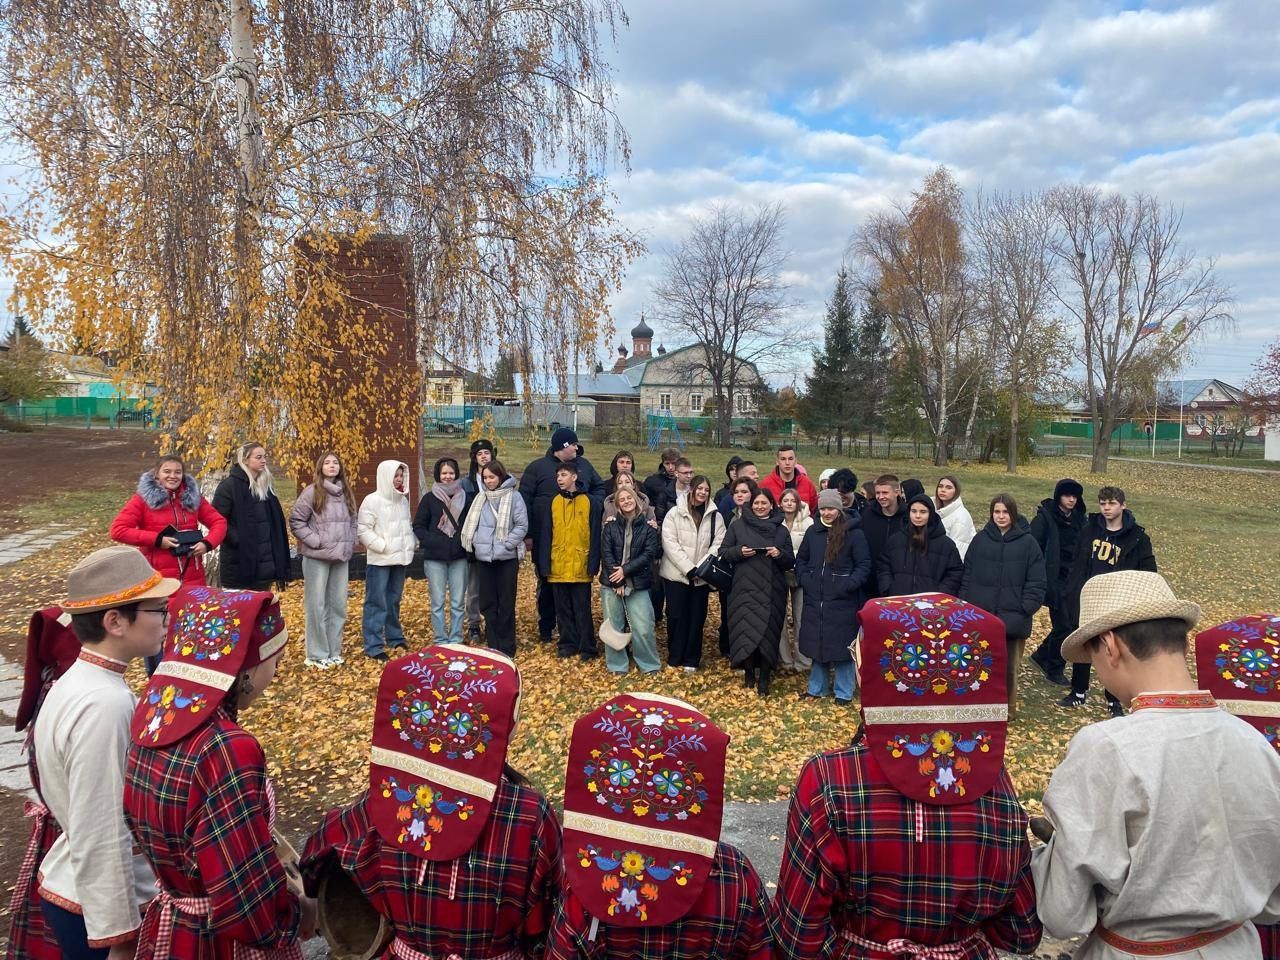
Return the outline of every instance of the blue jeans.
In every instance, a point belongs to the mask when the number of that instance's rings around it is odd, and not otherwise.
[[[824,697],[827,691],[829,669],[834,672],[834,695],[837,700],[852,700],[856,687],[856,669],[852,658],[831,663],[823,663],[815,660],[812,664],[807,691],[811,696]]]
[[[406,644],[400,620],[400,608],[407,570],[406,565],[383,566],[370,564],[366,569],[366,587],[362,618],[362,634],[365,654],[372,656],[384,652],[387,645],[397,646]]]
[[[463,620],[468,572],[468,563],[466,558],[448,562],[425,560],[424,565],[429,588],[434,642],[462,643],[463,634]],[[449,595],[449,624],[447,630],[445,618],[446,587]]]
[[[604,586],[602,590],[602,614],[611,620],[613,627],[624,632],[629,621],[631,635],[630,654],[635,660],[637,667],[644,672],[653,672],[661,669],[661,662],[658,655],[655,632],[654,605],[649,591],[634,590],[625,599],[618,597],[614,589]],[[629,668],[628,650],[615,650],[605,644],[605,657],[607,669],[616,673],[626,673]]]

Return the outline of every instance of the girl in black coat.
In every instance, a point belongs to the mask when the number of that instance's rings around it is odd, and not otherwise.
[[[220,585],[225,588],[267,590],[275,583],[283,584],[290,577],[290,558],[285,520],[280,503],[274,492],[265,448],[260,444],[250,442],[241,447],[228,476],[218,484],[212,502],[213,507],[227,519],[227,533],[220,550],[219,565]]]
[[[1016,678],[1024,644],[1032,629],[1032,617],[1043,601],[1046,589],[1045,561],[1039,546],[1023,518],[1019,516],[1016,502],[1009,494],[999,494],[990,503],[990,520],[971,542],[965,560],[960,597],[999,617],[1006,625],[1008,697],[1010,716],[1014,715],[1016,696]]]
[[[796,559],[796,576],[804,591],[803,610],[799,642],[801,652],[813,660],[806,696],[817,698],[826,695],[829,671],[835,671],[834,694],[837,704],[851,704],[856,682],[856,673],[850,647],[856,633],[856,615],[865,597],[864,587],[871,573],[871,560],[868,545],[857,514],[846,514],[839,491],[828,489],[819,493],[819,518],[806,533]]]
[[[732,667],[745,669],[745,686],[757,685],[759,696],[767,696],[771,674],[780,659],[779,645],[786,617],[787,587],[785,571],[795,566],[789,531],[783,525],[772,495],[768,491],[757,489],[750,503],[750,509],[730,526],[721,548],[721,557],[734,564],[733,584],[728,612],[729,654]]]
[[[432,610],[433,635],[436,642],[462,643],[466,585],[468,574],[468,556],[461,543],[461,534],[468,510],[476,494],[467,492],[461,479],[458,463],[452,458],[442,458],[435,464],[433,475],[435,481],[431,488],[422,496],[413,520],[413,532],[422,548]],[[446,623],[446,602],[449,615]]]
[[[963,565],[954,542],[945,533],[945,528],[929,496],[922,494],[913,498],[907,505],[906,512],[908,520],[905,528],[892,534],[877,562],[877,580],[880,596],[894,596],[938,592],[956,596],[960,588],[963,574]]]

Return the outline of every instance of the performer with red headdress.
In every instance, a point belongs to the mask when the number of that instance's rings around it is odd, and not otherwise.
[[[1243,720],[1259,732],[1280,756],[1280,613],[1244,617],[1198,633],[1195,640],[1198,683],[1212,694],[1221,708]],[[1280,882],[1270,904],[1269,916],[1255,925],[1261,942],[1263,960],[1280,960],[1280,924],[1276,921],[1280,908]]]
[[[6,960],[59,960],[61,953],[57,941],[44,922],[35,877],[40,863],[62,831],[40,797],[40,782],[34,742],[34,722],[52,685],[78,658],[82,646],[71,628],[71,615],[57,605],[34,612],[29,623],[23,687],[15,720],[15,732],[28,732],[25,744],[29,772],[36,799],[25,802],[24,815],[32,821],[29,842],[10,901],[10,927]]]
[[[161,659],[134,713],[123,806],[132,832],[159,880],[160,892],[147,908],[138,940],[137,960],[226,960],[268,956],[302,958],[298,940],[314,931],[314,902],[289,891],[273,838],[274,800],[260,743],[237,723],[238,712],[253,703],[272,680],[289,636],[277,603],[270,592],[229,591],[200,586],[182,589],[171,601],[171,628]]]
[[[995,960],[995,948],[1027,954],[1039,944],[1042,929],[1036,915],[1026,818],[1003,763],[1007,718],[1004,626],[998,618],[943,593],[873,599],[860,609],[863,733],[849,747],[819,755],[804,765],[791,801],[776,904],[779,954],[797,960],[830,955],[877,958],[910,957],[920,960]]]
[[[332,860],[349,874],[376,910],[391,922],[395,936],[387,956],[401,960],[431,958],[520,958],[540,951],[560,888],[560,827],[548,802],[505,762],[518,714],[520,675],[513,661],[498,652],[460,645],[440,644],[392,661],[383,669],[374,715],[369,790],[351,807],[331,812],[303,849],[300,868],[311,890]]]
[[[570,746],[565,793],[564,823],[566,892],[554,921],[546,955],[549,960],[690,960],[715,957],[719,960],[766,960],[773,957],[769,902],[756,871],[741,852],[721,840],[727,735],[688,703],[645,693],[619,695],[576,722]]]

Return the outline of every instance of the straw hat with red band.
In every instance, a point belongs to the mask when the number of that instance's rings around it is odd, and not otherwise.
[[[383,841],[419,858],[438,861],[455,859],[473,848],[488,819],[502,778],[510,738],[517,719],[521,677],[513,661],[497,652],[462,645],[435,644],[417,653],[390,661],[383,670],[375,709],[370,770],[369,812]]]
[[[21,731],[34,719],[43,696],[50,684],[61,676],[78,658],[81,648],[80,642],[70,627],[71,617],[57,605],[34,612],[29,623],[23,688],[15,716],[15,731]]]
[[[130,731],[134,742],[146,747],[161,747],[176,743],[203,725],[228,696],[234,697],[238,675],[280,653],[289,638],[277,601],[271,592],[221,590],[201,585],[181,589],[170,599],[170,627],[161,659],[136,707]]]
[[[869,754],[893,786],[906,797],[932,804],[949,805],[973,802],[991,789],[1000,774],[1005,746],[1007,718],[1005,630],[1002,620],[971,604],[939,592],[870,600],[860,609],[862,706]]]
[[[67,598],[61,605],[66,612],[75,615],[102,611],[153,598],[168,598],[182,586],[180,580],[164,577],[149,564],[138,549],[124,544],[96,550],[76,564],[67,576]]]
[[[1280,614],[1263,614],[1241,618],[1198,633],[1194,641],[1199,685],[1213,694],[1219,706],[1253,725],[1280,753]]]
[[[563,820],[566,883],[587,911],[599,920],[621,926],[657,927],[682,918],[697,900],[711,869],[722,827],[725,764],[729,736],[688,703],[648,693],[617,695],[575,723],[569,752]]]

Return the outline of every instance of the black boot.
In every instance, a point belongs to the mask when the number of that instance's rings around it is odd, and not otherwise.
[[[765,697],[768,695],[771,676],[771,668],[768,666],[762,666],[759,671],[757,690],[759,697]]]
[[[744,687],[749,688],[753,687],[756,683],[756,675],[754,669],[750,668],[746,668],[744,675]]]

